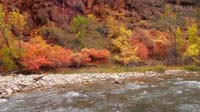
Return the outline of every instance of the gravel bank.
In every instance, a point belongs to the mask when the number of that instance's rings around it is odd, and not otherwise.
[[[15,93],[16,93],[27,90],[31,90],[39,88],[56,86],[57,85],[61,85],[70,84],[94,82],[110,81],[114,81],[117,83],[121,83],[117,81],[130,78],[147,77],[151,77],[158,76],[166,74],[173,74],[171,75],[180,74],[187,74],[191,73],[186,71],[180,70],[168,70],[163,73],[162,74],[154,72],[148,71],[150,72],[140,73],[136,72],[120,73],[100,73],[86,74],[88,73],[82,74],[52,74],[32,75],[27,76],[23,75],[12,75],[8,76],[0,77],[0,99],[3,98],[7,98]]]

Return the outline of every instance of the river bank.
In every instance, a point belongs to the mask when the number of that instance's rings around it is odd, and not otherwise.
[[[111,82],[115,84],[118,84],[123,83],[123,80],[131,78],[148,77],[155,77],[168,74],[169,75],[185,74],[185,75],[193,73],[197,73],[195,72],[190,72],[183,70],[167,70],[163,73],[159,73],[151,71],[143,72],[136,72],[116,73],[93,73],[73,74],[50,74],[32,75],[28,75],[28,76],[20,74],[20,75],[11,74],[10,76],[6,76],[0,77],[0,98],[8,98],[16,93],[19,93],[25,91],[31,91],[40,88],[50,88],[54,86],[60,85],[75,84],[73,85],[80,83],[88,83],[107,82]]]

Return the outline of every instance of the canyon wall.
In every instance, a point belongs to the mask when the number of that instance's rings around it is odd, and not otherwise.
[[[19,9],[21,13],[22,13],[28,17],[28,23],[34,27],[43,25],[48,23],[48,21],[52,21],[59,24],[60,25],[66,25],[70,23],[73,18],[74,17],[78,14],[87,15],[85,14],[91,13],[97,16],[97,17],[101,17],[103,15],[101,15],[104,11],[104,7],[105,5],[109,6],[114,10],[125,10],[126,14],[126,17],[130,18],[132,23],[135,23],[141,20],[148,20],[150,17],[157,16],[164,12],[164,5],[166,2],[171,3],[175,7],[176,11],[183,11],[185,12],[193,10],[193,7],[197,6],[199,4],[200,0],[14,0],[10,1],[6,0],[0,0],[0,3],[4,4],[4,8],[8,11],[12,10]],[[175,4],[180,4],[178,5]]]

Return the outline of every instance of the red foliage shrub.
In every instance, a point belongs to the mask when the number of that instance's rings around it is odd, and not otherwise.
[[[75,53],[73,54],[72,55],[70,61],[70,65],[74,67],[77,67],[84,66],[91,62],[91,57],[90,59],[88,55],[86,55],[79,53]]]
[[[151,48],[153,46],[153,42],[151,40],[150,36],[148,35],[148,31],[146,30],[137,29],[133,32],[132,43],[134,45],[138,43],[143,43],[147,48]]]
[[[161,57],[165,57],[168,52],[169,52],[169,47],[168,49],[169,46],[159,41],[154,43],[153,51],[153,55],[156,56]]]
[[[138,56],[142,59],[147,59],[148,57],[155,58],[160,58],[160,59],[164,57],[169,53],[170,43],[169,41],[170,37],[168,33],[159,31],[157,30],[151,29],[153,30],[148,30],[136,29],[133,33],[132,41],[131,41],[133,46],[136,47],[138,47]]]
[[[52,46],[50,50],[49,48],[46,58],[50,63],[49,66],[52,67],[57,67],[68,66],[70,63],[71,54],[71,50],[62,48],[63,47],[57,46],[53,46],[53,48]]]
[[[41,69],[40,68],[41,66],[45,66],[49,65],[50,61],[49,63],[44,57],[38,57],[36,58],[32,58],[30,61],[30,58],[27,58],[22,61],[24,61],[23,64],[25,65],[26,69],[31,70]]]
[[[139,58],[143,59],[147,59],[149,54],[149,49],[151,45],[152,47],[152,43],[151,41],[146,34],[146,31],[144,30],[136,29],[133,34],[132,41],[131,41],[133,46],[138,48],[138,50],[137,54]]]
[[[89,57],[90,57],[92,62],[95,61],[108,61],[110,56],[110,52],[107,50],[103,50],[89,49],[82,49],[81,54],[86,55]]]
[[[57,46],[52,46],[48,44],[43,40],[41,36],[36,36],[36,37],[31,39],[29,42],[23,43],[24,51],[25,49],[22,59],[22,63],[28,71],[29,70],[36,70],[41,68],[42,67],[52,68],[59,67],[68,67],[69,65],[78,67],[88,65],[86,64],[97,62],[104,62],[108,61],[110,56],[110,52],[107,50],[103,50],[87,49],[83,49],[80,53],[76,53],[72,54],[71,51],[72,50],[61,48],[63,47]]]
[[[144,43],[139,43],[135,45],[139,48],[137,49],[139,49],[137,54],[139,58],[140,57],[142,59],[147,59],[148,57],[149,52],[148,49]]]
[[[42,38],[41,36],[36,36],[36,37],[31,39],[29,42],[30,43],[24,43],[24,45],[23,46],[25,51],[24,52],[22,59],[22,63],[28,71],[29,70],[34,70],[39,69],[42,67],[53,67],[68,66],[70,62],[71,51],[58,46],[51,46],[46,43]]]
[[[70,62],[71,62],[71,66],[75,66],[77,67],[84,66],[90,63],[100,63],[104,62],[102,63],[108,62],[110,56],[110,52],[108,50],[104,50],[88,49],[82,49],[80,53],[78,53],[72,54]]]

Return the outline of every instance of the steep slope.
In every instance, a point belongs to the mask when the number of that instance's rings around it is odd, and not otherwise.
[[[4,0],[0,0],[0,4],[1,3],[5,4],[5,10],[15,10],[16,8],[20,10],[21,12],[29,17],[28,19],[29,23],[33,26],[43,25],[47,23],[48,21],[52,21],[58,23],[58,24],[63,26],[69,24],[72,19],[78,14],[82,14],[85,15],[89,13],[91,13],[97,16],[98,17],[102,17],[105,9],[105,6],[108,6],[114,10],[118,10],[119,11],[124,10],[126,17],[128,17],[131,23],[135,23],[141,20],[146,20],[150,18],[151,17],[160,15],[163,11],[164,7],[164,3],[168,2],[169,3],[174,4],[175,9],[180,11],[190,11],[195,5],[199,4],[199,1],[195,0],[141,0],[19,0],[12,1]],[[175,3],[179,3],[180,5],[178,8]]]

